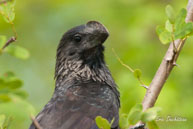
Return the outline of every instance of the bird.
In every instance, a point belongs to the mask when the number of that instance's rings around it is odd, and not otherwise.
[[[42,129],[99,129],[95,121],[96,116],[101,116],[110,122],[113,121],[111,125],[111,129],[119,129],[119,118],[120,98],[120,94],[118,90],[118,87],[115,82],[108,67],[105,62],[104,55],[104,49],[105,51],[104,43],[109,36],[109,32],[104,25],[97,21],[88,21],[87,23],[74,27],[66,32],[62,37],[58,46],[57,51],[56,57],[55,76],[55,90],[52,97],[49,101],[35,118],[36,122],[40,125]],[[33,121],[29,128],[30,129],[38,129]]]

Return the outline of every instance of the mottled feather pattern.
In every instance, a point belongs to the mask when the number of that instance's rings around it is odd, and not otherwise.
[[[113,118],[115,119],[112,125],[112,129],[118,129],[119,114],[119,109],[120,105],[119,96],[120,96],[115,83],[108,68],[105,63],[104,58],[104,46],[102,45],[108,36],[108,32],[104,26],[98,22],[94,21],[91,21],[86,24],[75,27],[65,33],[61,40],[57,50],[55,74],[56,84],[54,93],[51,99],[45,106],[41,112],[37,115],[36,119],[37,121],[43,129],[98,129],[95,120],[96,116],[101,116],[105,118],[110,122]],[[33,123],[32,123],[29,129],[37,129]]]

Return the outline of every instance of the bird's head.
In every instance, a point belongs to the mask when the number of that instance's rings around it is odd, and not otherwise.
[[[97,63],[99,61],[103,61],[103,53],[104,49],[103,44],[109,35],[108,30],[100,23],[96,21],[89,21],[88,23],[75,27],[66,32],[63,36],[58,47],[57,54],[57,60],[67,59],[70,60],[76,59],[78,60],[82,60],[82,62],[87,64],[92,65],[93,63]]]

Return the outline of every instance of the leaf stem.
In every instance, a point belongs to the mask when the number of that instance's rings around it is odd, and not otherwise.
[[[124,63],[123,62],[120,58],[116,53],[113,47],[112,50],[117,59],[121,64],[122,65],[128,69],[133,73],[134,71],[132,68]]]
[[[12,26],[12,30],[13,30],[15,37],[15,39],[16,41],[18,36],[17,33],[13,22],[10,22],[11,26]]]
[[[15,35],[11,37],[0,50],[0,55],[2,53],[3,49],[4,49],[12,43],[16,41],[18,36],[13,22],[11,21],[9,17],[4,14],[4,13],[0,11],[0,14],[5,17],[8,21],[9,24],[11,24],[12,30],[14,34]],[[4,4],[9,1],[12,1],[10,0],[6,0],[8,1],[5,0],[3,1],[1,1],[0,4]]]
[[[137,78],[142,87],[145,87],[143,88],[148,89],[148,86],[144,84],[144,83],[139,76],[138,78]]]
[[[173,50],[175,54],[177,51],[177,49],[175,45],[174,36],[174,24],[172,24],[172,38]]]
[[[187,38],[186,36],[185,38],[181,40],[177,49],[177,51],[179,51],[181,47],[181,46],[183,43]]]
[[[31,115],[32,116],[30,116],[32,121],[33,121],[34,124],[37,129],[43,129],[39,124],[37,120]]]
[[[128,69],[129,69],[133,74],[135,70],[134,70],[129,66],[122,61],[115,51],[113,47],[112,50],[117,59],[121,64],[122,65]],[[147,87],[143,82],[140,77],[137,77],[137,79],[141,85],[143,87],[147,89],[148,89],[148,85]]]

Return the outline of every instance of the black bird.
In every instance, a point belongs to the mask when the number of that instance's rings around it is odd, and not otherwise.
[[[114,81],[109,70],[106,65],[104,59],[104,48],[103,44],[109,35],[107,29],[100,23],[96,21],[90,21],[83,25],[78,26],[71,29],[64,34],[59,44],[57,51],[56,61],[55,76],[56,82],[55,91],[50,101],[45,106],[41,112],[37,115],[36,120],[43,129],[99,129],[96,124],[95,121],[96,116],[101,116],[105,118],[109,121],[114,120],[111,129],[118,129],[119,113],[120,102],[119,99],[119,93],[117,89],[117,86]],[[37,127],[32,123],[29,129],[37,129]]]

